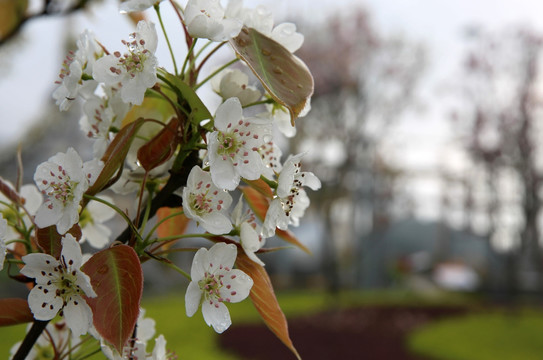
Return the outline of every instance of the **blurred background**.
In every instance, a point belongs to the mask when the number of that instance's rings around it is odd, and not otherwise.
[[[543,280],[542,243],[543,108],[542,87],[543,3],[526,0],[478,1],[410,0],[350,0],[244,1],[249,8],[262,4],[273,10],[276,22],[293,21],[305,36],[304,46],[296,53],[309,67],[316,81],[310,114],[298,120],[296,137],[279,141],[284,153],[308,152],[303,161],[304,170],[314,172],[324,184],[320,191],[310,192],[311,206],[295,234],[312,252],[311,256],[295,248],[262,256],[289,320],[292,338],[303,358],[430,359],[541,359],[543,344],[535,335],[543,331]],[[17,12],[9,12],[26,1],[0,0],[0,23],[4,23],[0,52],[0,176],[13,182],[16,176],[16,148],[21,147],[25,183],[31,183],[35,166],[72,145],[88,160],[92,155],[91,144],[79,129],[80,110],[76,105],[68,112],[59,112],[51,97],[63,58],[80,32],[89,27],[106,47],[118,48],[118,41],[134,30],[133,21],[117,12],[118,0],[49,1],[58,14],[36,16],[22,23],[12,36],[5,35]],[[293,357],[258,320],[254,310],[247,304],[233,308],[234,326],[219,338],[203,325],[199,341],[209,343],[207,355],[191,353],[189,337],[165,336],[183,359],[288,359]],[[157,319],[157,328],[176,334],[183,330],[169,325],[167,309],[183,307],[183,294],[171,291],[184,281],[162,268],[145,269],[149,314]],[[157,53],[163,67],[172,68],[166,46],[162,40]],[[206,89],[203,93],[212,113],[221,99]],[[169,30],[179,24],[164,2],[163,13]],[[42,0],[28,0],[30,14],[41,12]],[[25,294],[24,289],[7,289],[4,280],[0,294]],[[184,319],[174,326],[197,327],[195,319]],[[184,39],[182,35],[172,38],[174,48],[183,49]],[[156,22],[156,15],[150,10],[144,15]],[[178,260],[190,266],[190,254]],[[217,62],[232,57],[227,50]],[[270,246],[285,244],[271,239]]]

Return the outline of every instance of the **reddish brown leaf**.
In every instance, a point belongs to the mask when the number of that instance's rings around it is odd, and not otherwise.
[[[301,359],[292,342],[289,336],[287,320],[278,303],[274,291],[271,281],[265,269],[261,265],[257,264],[251,260],[242,252],[238,254],[236,262],[238,268],[246,273],[253,279],[254,283],[250,293],[250,297],[255,307],[268,327],[294,354],[299,359]]]
[[[178,128],[180,123],[177,118],[173,118],[169,123],[150,140],[138,149],[137,157],[143,168],[147,171],[149,171],[166,162],[173,154],[179,143],[180,139],[178,135]]]
[[[247,202],[257,217],[262,221],[264,221],[269,206],[270,198],[263,194],[268,191],[262,190],[266,188],[259,186],[251,187],[246,186],[240,188]],[[289,243],[298,247],[310,255],[311,251],[303,244],[299,241],[291,231],[276,229],[276,235]],[[262,183],[266,184],[263,180]]]
[[[160,224],[157,230],[157,234],[159,238],[181,235],[185,232],[188,225],[191,220],[181,213],[166,220]],[[157,218],[159,222],[169,216],[182,211],[182,207],[176,208],[163,207],[157,210]]]
[[[7,326],[20,324],[30,322],[34,320],[33,316],[28,305],[27,300],[18,298],[9,298],[7,299],[0,299],[0,326]]]
[[[256,190],[266,197],[270,199],[273,198],[273,192],[271,188],[265,181],[261,179],[253,180],[248,180],[244,179],[245,182],[252,188]]]
[[[15,204],[22,205],[24,205],[25,201],[25,199],[19,196],[17,192],[9,185],[0,178],[0,192],[3,194],[10,200]]]
[[[240,188],[247,202],[255,214],[259,219],[263,221],[266,215],[267,211],[269,207],[270,199],[257,190],[251,187],[244,186]]]
[[[143,285],[143,276],[140,262],[136,253],[132,248],[126,245],[120,245],[100,251],[95,254],[83,265],[82,269],[91,279],[91,283],[98,297],[86,299],[93,312],[93,322],[96,329],[104,339],[121,352],[123,347],[131,336],[138,317]]]
[[[61,254],[62,245],[61,244],[61,240],[64,235],[61,235],[57,232],[56,225],[53,225],[48,227],[42,228],[38,228],[36,232],[36,239],[37,243],[44,253],[50,254],[57,259],[59,259]],[[67,232],[72,235],[76,238],[76,240],[80,241],[82,234],[81,230],[80,225],[76,224]]]
[[[287,230],[276,229],[276,236],[277,236],[289,243],[296,246],[308,254],[312,254],[311,250],[308,248],[296,238],[296,237],[291,231]]]
[[[118,170],[123,164],[131,144],[137,132],[145,120],[140,118],[122,128],[117,134],[106,150],[106,151],[101,160],[104,162],[104,167],[93,185],[87,190],[86,194],[91,195],[95,195],[105,187]]]
[[[291,116],[291,122],[293,126],[295,120],[307,105],[313,92],[314,84],[312,76],[305,63],[277,42],[251,28],[244,27],[238,36],[232,39],[230,43],[236,52],[249,66],[265,88],[276,101],[289,109]]]

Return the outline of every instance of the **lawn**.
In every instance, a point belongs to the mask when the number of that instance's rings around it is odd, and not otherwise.
[[[437,360],[509,360],[513,359],[532,360],[539,360],[543,358],[543,343],[541,339],[543,331],[543,311],[524,309],[514,312],[508,312],[501,310],[495,310],[482,313],[478,313],[442,320],[425,326],[412,334],[409,339],[409,347],[415,352]]]
[[[433,355],[436,359],[451,360],[485,360],[491,356],[493,360],[513,358],[527,360],[534,359],[533,354],[539,355],[543,353],[542,345],[536,348],[532,345],[537,344],[536,337],[543,332],[543,313],[532,311],[525,311],[517,318],[511,318],[499,313],[486,315],[470,316],[461,321],[462,327],[447,327],[450,321],[455,324],[456,319],[440,322],[434,328],[432,324],[417,332],[410,343],[412,348],[422,353]],[[143,306],[146,310],[146,315],[156,320],[156,335],[163,334],[168,342],[167,348],[176,352],[180,359],[191,360],[234,360],[239,358],[221,349],[218,345],[218,335],[205,324],[199,310],[192,319],[185,316],[183,292],[144,299]],[[288,319],[315,313],[327,309],[350,308],[368,305],[413,306],[437,305],[442,306],[451,305],[455,306],[473,304],[473,299],[447,294],[441,297],[428,299],[404,292],[343,292],[337,296],[332,297],[321,292],[305,291],[278,294],[278,299]],[[238,304],[229,304],[233,324],[261,323],[260,317],[249,300]],[[25,325],[4,328],[0,328],[0,358],[7,358],[11,346],[23,338]],[[498,357],[504,354],[512,354],[501,348],[510,348],[511,338],[519,345],[514,347],[514,356]],[[478,354],[476,357],[463,357],[464,353]],[[103,355],[97,355],[89,359],[102,359]],[[275,336],[270,332],[266,332],[271,337]],[[148,348],[154,347],[152,342]],[[509,336],[509,341],[503,340]]]
[[[146,315],[155,319],[156,323],[156,335],[163,334],[168,342],[167,347],[175,352],[182,358],[187,360],[196,359],[233,360],[237,358],[218,348],[218,335],[205,324],[200,311],[191,318],[187,318],[185,314],[183,293],[172,294],[144,299],[143,306],[146,310]],[[331,297],[321,292],[314,291],[278,293],[278,299],[287,318],[305,315],[329,308],[346,308],[368,304],[387,304],[391,305],[406,304],[453,303],[458,303],[459,299],[449,297],[422,301],[419,297],[403,292],[343,292],[337,296]],[[249,300],[236,304],[229,304],[233,324],[244,323],[257,323],[261,322],[258,314]],[[12,345],[23,338],[26,325],[18,325],[4,328],[0,328],[0,358],[8,358],[9,350]],[[94,356],[89,359],[101,359],[103,356]],[[275,336],[270,331],[268,336]],[[155,344],[148,344],[151,348]]]

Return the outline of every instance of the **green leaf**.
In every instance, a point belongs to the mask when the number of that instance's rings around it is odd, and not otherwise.
[[[260,265],[251,260],[243,253],[238,253],[236,264],[238,268],[247,274],[253,279],[254,283],[250,293],[250,297],[255,307],[268,327],[293,353],[299,359],[301,359],[289,336],[287,320],[279,305],[270,279],[265,269]]]
[[[212,117],[209,111],[200,98],[192,88],[186,83],[179,78],[163,70],[161,73],[162,74],[167,85],[171,87],[171,89],[177,93],[179,103],[182,103],[183,100],[186,100],[190,107],[191,111],[191,121],[197,124],[204,120],[209,119]]]
[[[244,27],[238,36],[229,41],[235,51],[248,65],[275,101],[289,109],[292,124],[294,127],[294,121],[309,103],[314,87],[313,78],[305,63],[280,44],[257,31],[251,28]]]
[[[98,296],[86,299],[93,312],[93,322],[96,329],[103,338],[121,352],[123,347],[132,335],[138,316],[143,287],[143,275],[140,262],[136,253],[132,248],[126,245],[119,245],[99,252],[94,255],[83,265],[82,270],[90,277],[92,286]]]
[[[106,150],[104,155],[101,160],[104,162],[104,167],[94,184],[87,190],[86,194],[91,195],[95,195],[105,187],[118,170],[123,164],[132,142],[137,132],[145,121],[146,120],[140,118],[123,127],[117,134]]]
[[[7,299],[0,299],[0,326],[7,326],[20,324],[30,322],[34,320],[33,316],[28,305],[27,300],[18,298],[9,298]]]

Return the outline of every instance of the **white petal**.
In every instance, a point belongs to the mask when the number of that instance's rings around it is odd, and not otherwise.
[[[202,216],[201,224],[204,229],[213,234],[220,235],[229,233],[232,229],[232,225],[230,219],[225,215],[216,211],[213,211]]]
[[[155,346],[153,350],[152,357],[153,355],[152,359],[157,360],[167,360],[166,355],[166,341],[163,335],[159,335],[155,341]]]
[[[237,247],[233,244],[228,244],[221,242],[214,244],[209,250],[208,253],[208,259],[211,264],[213,264],[213,269],[218,269],[221,265],[224,267],[232,268],[234,264],[235,260],[237,256]]]
[[[239,120],[243,118],[242,113],[242,109],[240,101],[236,98],[229,98],[222,104],[218,108],[216,112],[214,123],[215,127],[219,130],[223,132],[227,131],[227,127],[229,123],[236,124]]]
[[[71,234],[66,234],[62,239],[62,248],[61,255],[64,259],[66,265],[73,269],[79,269],[82,264],[82,254],[80,246],[76,240]]]
[[[202,293],[196,281],[191,281],[188,286],[186,292],[185,297],[185,301],[186,315],[191,318],[197,311],[200,304]]]
[[[67,324],[75,336],[79,336],[87,333],[92,323],[92,312],[90,308],[83,298],[79,296],[73,296],[70,302],[69,300],[63,310],[64,316]]]
[[[262,266],[266,265],[254,254],[261,248],[262,243],[259,241],[259,237],[255,229],[249,224],[249,223],[245,222],[241,224],[240,237],[241,244],[243,249],[248,257],[253,261]]]
[[[98,81],[106,84],[107,85],[113,85],[119,83],[126,73],[123,72],[120,74],[115,73],[110,70],[113,66],[113,68],[118,68],[118,59],[113,55],[107,55],[97,60],[93,67],[93,78]],[[119,67],[122,71],[123,71],[123,67]]]
[[[264,171],[265,166],[260,155],[257,151],[251,151],[253,150],[247,152],[247,156],[243,157],[243,160],[247,160],[249,162],[244,164],[244,161],[240,161],[237,169],[240,176],[246,179],[251,180],[255,180],[259,178]]]
[[[302,174],[303,176],[302,185],[308,187],[313,190],[317,190],[321,188],[321,183],[319,179],[311,172],[303,172]]]
[[[294,52],[299,49],[302,45],[304,40],[304,36],[296,31],[296,25],[292,23],[283,23],[278,25],[272,30],[271,34],[271,38],[279,43],[284,47],[291,52]]]
[[[253,285],[253,282],[252,278],[242,271],[238,269],[234,269],[228,272],[225,272],[225,276],[223,279],[223,283],[224,285],[221,289],[221,297],[225,299],[229,302],[235,303],[239,302],[243,300],[248,296]]]
[[[215,303],[217,306],[206,301],[204,301],[202,305],[202,311],[205,322],[214,329],[217,333],[221,333],[225,331],[231,324],[231,319],[227,307],[221,302]]]
[[[214,153],[210,153],[210,167],[211,177],[214,183],[217,187],[221,189],[225,189],[231,191],[235,190],[239,184],[240,180],[240,175],[236,171],[232,161],[228,158],[224,160],[219,156],[215,155]]]
[[[34,220],[38,228],[44,228],[55,224],[61,219],[62,215],[61,209],[58,209],[58,204],[56,207],[54,203],[46,202],[39,207],[36,213]],[[52,208],[49,208],[49,205],[52,205]]]
[[[91,297],[96,297],[97,295],[93,288],[92,287],[90,277],[85,273],[81,271],[76,271],[76,285],[80,287],[84,292],[86,296]]]
[[[63,302],[62,298],[55,295],[56,287],[44,285],[38,285],[31,290],[28,297],[28,304],[36,320],[49,320],[55,317],[59,310],[62,308]]]
[[[196,253],[193,260],[191,267],[191,277],[192,281],[197,283],[204,278],[205,272],[207,271],[208,257],[208,250],[205,248],[200,248]]]
[[[24,275],[31,278],[35,278],[38,283],[47,282],[50,278],[49,273],[54,273],[54,267],[59,265],[59,262],[52,256],[47,254],[34,253],[23,256],[22,259],[25,264],[25,266],[19,271]]]

